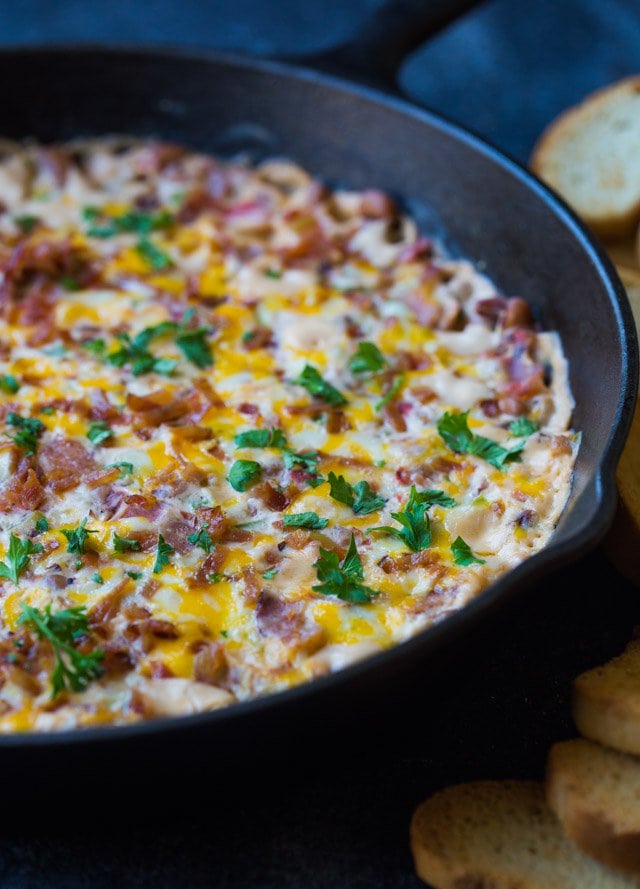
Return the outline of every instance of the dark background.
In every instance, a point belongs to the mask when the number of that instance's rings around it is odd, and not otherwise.
[[[105,786],[103,763],[97,761],[93,773],[69,774],[63,788],[52,791],[44,776],[14,775],[11,793],[5,795],[0,833],[0,888],[45,889],[68,887],[255,887],[259,889],[371,887],[417,888],[408,845],[408,825],[413,808],[426,794],[449,783],[477,778],[542,777],[547,748],[555,740],[575,734],[569,711],[570,680],[579,672],[621,651],[639,620],[637,592],[617,574],[599,548],[578,563],[558,572],[525,602],[510,626],[502,630],[442,705],[421,707],[420,688],[438,684],[440,676],[417,676],[413,709],[390,727],[382,701],[380,732],[374,726],[365,742],[340,737],[331,749],[311,747],[300,757],[276,758],[261,749],[259,737],[248,761],[189,764],[189,751],[177,750],[153,787],[136,778],[135,768],[122,775],[122,787]],[[640,3],[635,0],[538,0],[492,0],[481,5],[420,47],[405,63],[399,80],[407,96],[470,128],[525,164],[537,135],[556,114],[592,90],[640,69]],[[381,0],[324,0],[320,3],[174,0],[51,3],[27,0],[0,5],[0,44],[80,41],[200,45],[270,56],[304,57],[354,37]]]

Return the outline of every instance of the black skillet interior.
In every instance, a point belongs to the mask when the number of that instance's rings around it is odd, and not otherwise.
[[[0,53],[0,79],[11,86],[3,92],[2,136],[53,141],[113,133],[160,137],[226,156],[243,149],[257,156],[281,154],[292,158],[322,178],[357,188],[378,187],[407,198],[421,208],[426,233],[443,234],[452,250],[481,264],[503,292],[522,295],[536,307],[546,327],[560,331],[569,361],[576,404],[574,427],[584,432],[571,501],[551,546],[502,580],[461,613],[391,651],[309,686],[221,712],[133,727],[56,735],[1,738],[3,757],[37,755],[43,767],[52,753],[58,766],[64,750],[122,760],[188,740],[194,750],[247,750],[259,731],[262,744],[313,724],[315,733],[355,715],[358,722],[372,712],[373,702],[395,697],[403,676],[425,670],[438,671],[441,691],[445,666],[472,658],[471,638],[480,639],[480,630],[549,571],[595,545],[611,521],[615,499],[613,470],[625,437],[636,392],[637,346],[629,308],[621,287],[601,251],[567,208],[517,165],[481,141],[438,117],[380,94],[286,66],[207,53],[83,47],[10,50]]]

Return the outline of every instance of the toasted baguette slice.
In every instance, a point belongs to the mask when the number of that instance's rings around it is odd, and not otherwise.
[[[622,654],[599,666],[577,676],[573,683],[572,709],[574,721],[580,733],[587,738],[623,752],[640,755],[640,640],[633,640]]]
[[[548,803],[560,821],[564,832],[588,855],[616,868],[640,872],[640,759],[599,745],[585,739],[577,739],[554,744],[548,755],[545,791]]]
[[[561,114],[544,131],[534,147],[530,160],[531,169],[560,194],[598,235],[605,237],[617,237],[631,232],[640,218],[640,75],[617,82],[586,97],[584,101]]]
[[[616,872],[586,856],[563,834],[560,824],[545,801],[543,785],[534,782],[500,781],[496,782],[475,782],[449,787],[429,798],[416,809],[411,824],[411,847],[418,876],[436,889],[618,889],[640,887],[640,878]]]

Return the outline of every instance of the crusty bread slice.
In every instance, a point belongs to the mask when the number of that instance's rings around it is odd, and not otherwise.
[[[629,233],[640,220],[640,75],[622,80],[588,95],[581,103],[563,112],[545,129],[534,147],[530,160],[531,169],[561,195],[597,234],[603,237],[613,237]]]
[[[632,889],[640,886],[640,878],[617,872],[584,855],[563,833],[559,822],[545,801],[543,785],[533,782],[497,781],[493,782],[474,782],[445,788],[426,800],[416,809],[411,822],[411,847],[418,876],[436,889]]]
[[[578,730],[584,737],[623,752],[640,755],[640,640],[632,640],[622,654],[603,664],[581,674],[574,679],[572,701],[573,718]]]
[[[547,802],[560,821],[564,832],[588,855],[615,868],[640,871],[640,759],[602,746],[585,739],[580,738],[554,744],[548,754],[545,791]]]

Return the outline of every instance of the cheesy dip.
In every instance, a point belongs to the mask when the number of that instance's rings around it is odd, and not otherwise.
[[[556,333],[541,332],[524,298],[502,293],[468,261],[448,259],[383,192],[331,190],[292,163],[276,160],[256,165],[224,163],[173,144],[106,139],[55,146],[2,144],[0,167],[0,727],[3,732],[54,730],[205,711],[275,692],[343,667],[406,639],[465,605],[493,581],[546,544],[567,499],[577,446],[565,360]]]

